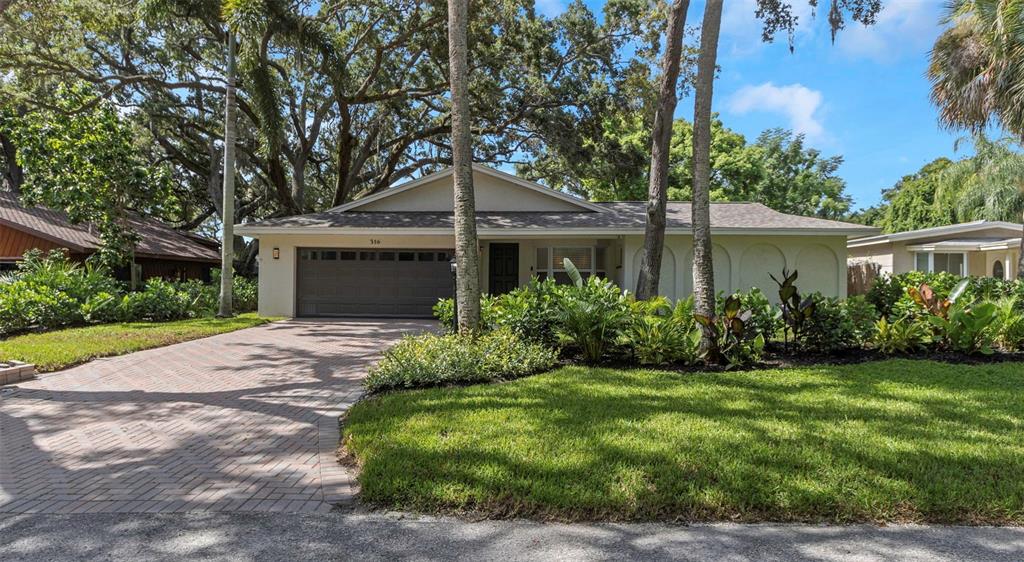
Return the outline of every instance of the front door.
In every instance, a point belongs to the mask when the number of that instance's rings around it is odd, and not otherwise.
[[[511,291],[518,287],[519,267],[519,247],[517,243],[492,243],[489,247],[489,293],[493,295],[503,294]]]

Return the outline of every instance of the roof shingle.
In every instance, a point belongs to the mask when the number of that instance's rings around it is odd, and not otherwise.
[[[102,245],[98,232],[90,224],[72,224],[65,213],[40,206],[25,207],[14,193],[0,190],[0,223],[52,241],[77,252],[93,252]],[[180,232],[157,220],[134,216],[128,218],[129,227],[141,237],[135,251],[137,256],[202,261],[219,261],[218,243],[193,234]]]

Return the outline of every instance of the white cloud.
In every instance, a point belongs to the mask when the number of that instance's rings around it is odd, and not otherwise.
[[[938,24],[944,4],[933,0],[891,0],[884,3],[875,25],[865,26],[855,22],[847,22],[847,27],[837,35],[836,42],[841,52],[852,58],[864,58],[883,63],[894,61],[908,54],[921,54],[930,48],[941,29]]]
[[[789,118],[789,125],[795,132],[804,134],[811,140],[821,140],[826,132],[818,114],[822,105],[823,97],[820,91],[810,89],[798,83],[776,87],[771,81],[756,86],[750,85],[742,87],[729,98],[728,106],[730,111],[739,114],[754,112],[768,112],[781,114]]]
[[[544,16],[553,18],[562,14],[566,9],[566,5],[560,0],[536,0],[535,5],[537,11]]]

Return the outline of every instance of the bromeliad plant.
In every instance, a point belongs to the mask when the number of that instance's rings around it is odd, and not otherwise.
[[[802,298],[795,284],[798,274],[797,269],[790,273],[784,268],[781,281],[772,274],[768,274],[779,287],[778,291],[784,324],[783,332],[785,344],[788,348],[790,333],[794,342],[800,341],[804,334],[809,320],[815,312],[816,302],[813,296]]]
[[[919,351],[932,341],[932,335],[929,324],[911,317],[899,318],[890,322],[885,316],[875,322],[875,328],[872,340],[873,345],[877,350],[886,355],[903,354]]]
[[[694,315],[695,320],[707,334],[717,342],[717,353],[704,351],[703,359],[707,362],[723,364],[729,369],[750,365],[761,359],[765,344],[765,339],[762,333],[757,333],[749,322],[752,315],[750,310],[743,310],[739,296],[733,295],[724,300],[720,313],[712,317],[699,314]]]
[[[656,297],[645,301],[632,301],[630,308],[630,316],[626,326],[623,330],[618,343],[624,351],[642,365],[664,365],[680,362],[689,364],[696,361],[699,353],[700,331],[696,329],[692,314],[692,298],[679,301],[674,309],[666,297]]]

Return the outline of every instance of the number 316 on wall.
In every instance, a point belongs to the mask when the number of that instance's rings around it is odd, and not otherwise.
[[[370,245],[380,245],[381,243],[382,242],[378,239],[370,239]]]

